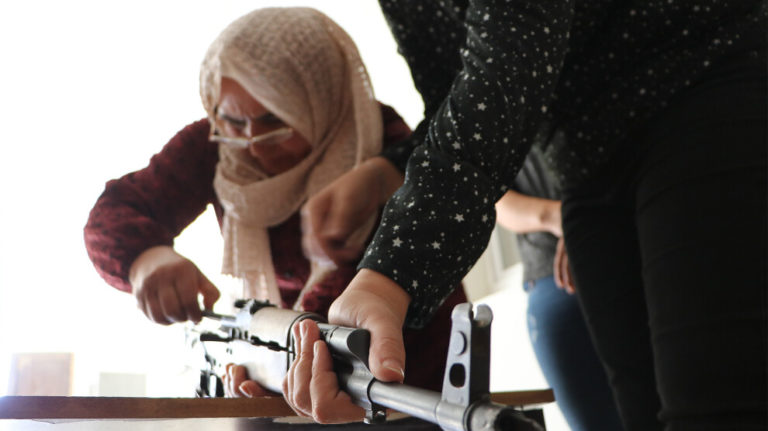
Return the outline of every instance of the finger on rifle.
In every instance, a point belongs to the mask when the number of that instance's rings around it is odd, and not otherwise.
[[[312,378],[309,389],[312,404],[311,408],[313,420],[326,424],[362,420],[365,414],[362,408],[353,404],[349,395],[339,389],[337,376],[333,369],[333,362],[327,344],[321,340],[314,342],[313,349]]]
[[[231,368],[231,384],[233,392],[236,396],[240,397],[245,396],[250,398],[253,395],[240,390],[243,383],[247,381],[247,371],[244,366],[234,365]]]
[[[134,295],[136,299],[136,304],[140,311],[145,314],[145,316],[151,320],[153,320],[148,307],[147,293],[145,289],[139,289],[134,291]]]
[[[216,287],[205,275],[198,271],[198,281],[199,291],[203,296],[203,304],[206,309],[211,310],[216,302],[220,297],[220,292]],[[196,303],[197,301],[196,297],[195,299]]]
[[[197,274],[198,270],[191,265],[186,268],[178,272],[174,282],[175,291],[178,299],[183,317],[177,321],[189,320],[195,323],[199,322],[202,317],[199,304],[197,300]]]
[[[297,354],[294,372],[293,385],[291,396],[291,401],[296,407],[307,415],[311,415],[312,409],[312,402],[309,387],[312,377],[312,365],[314,353],[312,345],[319,339],[319,330],[316,323],[309,319],[305,319],[299,324],[301,332],[300,350]]]
[[[253,380],[244,380],[238,387],[239,391],[245,395],[250,398],[257,397],[261,397],[274,396],[274,394],[263,387]]]
[[[371,334],[370,361],[371,371],[377,379],[386,382],[397,382],[402,383],[404,379],[404,374],[405,352],[401,328],[382,319],[379,323],[372,322],[373,326],[369,329]]]
[[[156,323],[164,325],[168,325],[172,323],[168,320],[163,311],[162,306],[158,297],[159,292],[148,292],[146,299],[146,306],[149,313],[150,319]]]

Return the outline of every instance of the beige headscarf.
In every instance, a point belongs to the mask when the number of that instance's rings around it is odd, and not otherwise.
[[[375,99],[367,73],[353,41],[343,29],[319,11],[309,8],[266,8],[253,11],[230,24],[210,46],[201,67],[200,88],[203,104],[213,125],[215,108],[218,103],[221,78],[225,76],[236,81],[254,98],[306,139],[313,149],[298,165],[283,173],[269,177],[241,152],[220,144],[220,157],[214,181],[215,191],[225,210],[223,223],[224,247],[222,272],[243,279],[245,297],[267,299],[279,306],[280,300],[271,254],[267,228],[281,223],[297,211],[303,202],[329,183],[364,160],[380,152],[382,136],[381,110]]]

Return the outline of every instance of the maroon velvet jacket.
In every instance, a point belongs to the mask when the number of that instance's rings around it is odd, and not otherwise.
[[[128,276],[130,265],[141,252],[156,245],[173,245],[175,237],[204,211],[211,203],[221,224],[223,209],[215,194],[213,180],[218,159],[218,144],[208,141],[209,125],[207,118],[186,126],[169,141],[160,152],[152,157],[147,167],[109,182],[91,212],[84,231],[86,249],[97,271],[107,283],[122,291],[131,292]],[[421,330],[405,330],[407,356],[406,379],[407,384],[439,390],[442,384],[442,376],[449,338],[451,311],[454,305],[467,300],[460,286],[446,301],[430,324]],[[301,251],[301,232],[298,212],[281,224],[268,229],[273,260],[284,308],[292,306],[309,275],[309,263]],[[304,298],[304,309],[326,316],[330,304],[344,289],[356,272],[357,261],[341,267],[312,289]],[[397,142],[410,135],[410,129],[393,109],[381,104],[384,124],[384,146]]]

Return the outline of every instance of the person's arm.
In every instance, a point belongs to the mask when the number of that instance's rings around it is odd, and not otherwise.
[[[564,289],[571,294],[575,293],[575,287],[570,270],[568,257],[565,246],[562,230],[561,201],[530,196],[510,190],[496,203],[497,222],[502,226],[517,233],[524,233],[545,231],[550,233],[558,238],[553,265],[553,275],[557,286]]]
[[[422,143],[429,127],[429,121],[438,109],[462,67],[461,52],[466,36],[466,28],[463,23],[466,6],[445,7],[435,2],[422,2],[418,5],[419,13],[414,13],[408,8],[400,8],[398,2],[380,1],[382,10],[391,28],[400,53],[406,60],[409,65],[413,82],[424,103],[424,118],[409,138],[385,147],[381,155],[386,158],[404,174],[407,161],[414,148]],[[403,28],[425,29],[418,33],[398,31]],[[433,20],[434,16],[441,16],[440,20]],[[422,55],[427,51],[431,55]]]
[[[326,255],[337,264],[341,264],[358,261],[366,245],[356,241],[350,241],[359,227],[368,222],[374,214],[379,213],[386,202],[403,182],[403,174],[391,160],[378,155],[363,162],[352,170],[346,173],[309,199],[301,209],[305,246],[309,249],[320,247]],[[380,104],[382,113],[383,131],[382,143],[384,148],[395,146],[410,136],[411,130],[399,114],[391,106]]]
[[[400,287],[381,274],[363,268],[355,277],[352,284],[369,286],[367,288],[347,289],[332,305],[328,315],[335,323],[342,326],[366,328],[371,330],[370,355],[377,358],[386,357],[385,361],[369,360],[370,369],[378,380],[403,383],[405,356],[402,328],[410,299]],[[333,369],[333,362],[327,346],[321,339],[316,324],[308,319],[293,327],[297,347],[296,358],[290,367],[283,384],[283,393],[287,402],[298,415],[312,418],[319,423],[336,423],[362,420],[364,414],[363,409],[352,403],[349,395],[339,389],[338,378]]]
[[[179,308],[167,303],[174,295],[145,289],[145,282],[156,283],[158,279],[179,278],[168,274],[168,267],[183,268],[169,271],[186,273],[186,280],[193,280],[204,294],[207,305],[211,305],[219,294],[193,264],[172,250],[174,238],[204,210],[207,204],[215,200],[212,184],[217,158],[217,147],[206,140],[209,128],[207,121],[203,120],[187,126],[171,139],[161,152],[153,156],[147,167],[109,182],[90,213],[84,232],[86,249],[98,273],[113,287],[136,295],[139,305],[148,317],[160,323],[169,323],[175,320],[184,320],[188,317],[199,320],[199,308],[192,305],[197,304],[196,295],[186,295],[182,301],[190,304]],[[167,268],[158,273],[157,268]]]
[[[379,212],[381,208],[403,182],[403,175],[391,162],[382,157],[374,157],[363,162],[353,170],[338,178],[315,195],[304,204],[301,211],[306,247],[311,250],[318,245],[328,257],[338,265],[358,260],[363,252],[365,244],[350,240],[360,226],[366,223],[375,213]]]
[[[418,327],[425,323],[440,303],[469,270],[485,248],[495,222],[494,204],[506,190],[521,166],[554,90],[566,50],[573,9],[569,2],[518,2],[513,6],[503,3],[477,0],[469,2],[465,15],[466,37],[461,54],[462,67],[431,120],[423,141],[409,158],[405,182],[385,207],[382,223],[360,266],[384,275],[402,287],[412,298],[407,321],[409,326]],[[428,33],[428,27],[410,28],[407,22],[401,27],[390,19],[394,32],[407,34],[398,40],[413,41]],[[417,14],[418,5],[411,2],[383,1],[383,10],[401,10],[403,15]],[[430,57],[438,46],[433,46],[412,55]],[[408,47],[400,47],[403,52],[412,52]]]
[[[514,7],[500,1],[470,1],[465,13],[466,39],[461,55],[462,67],[433,116],[428,121],[423,140],[408,158],[405,181],[385,207],[381,224],[359,267],[359,273],[330,309],[329,322],[359,326],[371,331],[370,367],[375,377],[384,381],[401,381],[405,354],[400,337],[403,322],[412,327],[422,327],[469,270],[485,248],[495,221],[494,204],[506,190],[520,166],[535,134],[539,117],[546,110],[566,52],[573,7],[569,2],[517,2]],[[318,422],[336,422],[360,417],[339,392],[333,375],[328,371],[329,355],[313,334],[300,334],[315,345],[312,358],[292,364],[285,388],[287,401],[299,414],[312,417]],[[403,41],[418,41],[421,36],[437,42],[413,51],[414,58],[431,57],[444,45],[440,35],[429,37],[430,26],[410,27],[393,19],[392,11],[400,11],[402,16],[419,15],[423,2],[382,0],[381,4],[394,33],[407,35],[399,39],[401,52],[411,52]],[[445,76],[436,71],[424,78]],[[444,18],[431,13],[435,23]],[[313,364],[318,372],[312,373]]]
[[[558,237],[562,237],[561,204],[559,200],[546,199],[522,194],[509,189],[496,204],[497,222],[502,226],[517,233],[539,232],[543,231],[548,232]]]

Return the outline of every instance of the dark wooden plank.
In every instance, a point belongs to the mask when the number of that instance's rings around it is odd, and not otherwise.
[[[67,397],[45,396],[0,396],[0,419],[129,419],[152,418],[252,418],[294,416],[293,412],[281,397],[244,399],[214,398],[139,398],[117,397]],[[536,390],[532,391],[504,392],[492,394],[492,400],[506,405],[523,406],[540,404],[555,401],[551,390]]]
[[[118,397],[55,397],[33,396],[9,396],[0,398],[0,419],[86,419],[97,418],[101,419],[122,418],[189,418],[238,417],[268,417],[291,416],[293,412],[281,397],[247,399],[243,398],[232,399],[222,398],[140,398]]]
[[[0,429],[4,431],[162,431],[317,431],[442,431],[439,426],[413,418],[388,421],[383,424],[369,425],[360,422],[356,423],[332,425],[321,425],[310,422],[289,422],[285,420],[295,418],[188,418],[186,419],[93,419],[69,420],[34,420],[0,419]]]
[[[515,391],[507,392],[491,393],[491,400],[498,403],[513,406],[525,406],[543,404],[553,402],[555,401],[554,394],[551,389],[544,389],[540,390]]]

